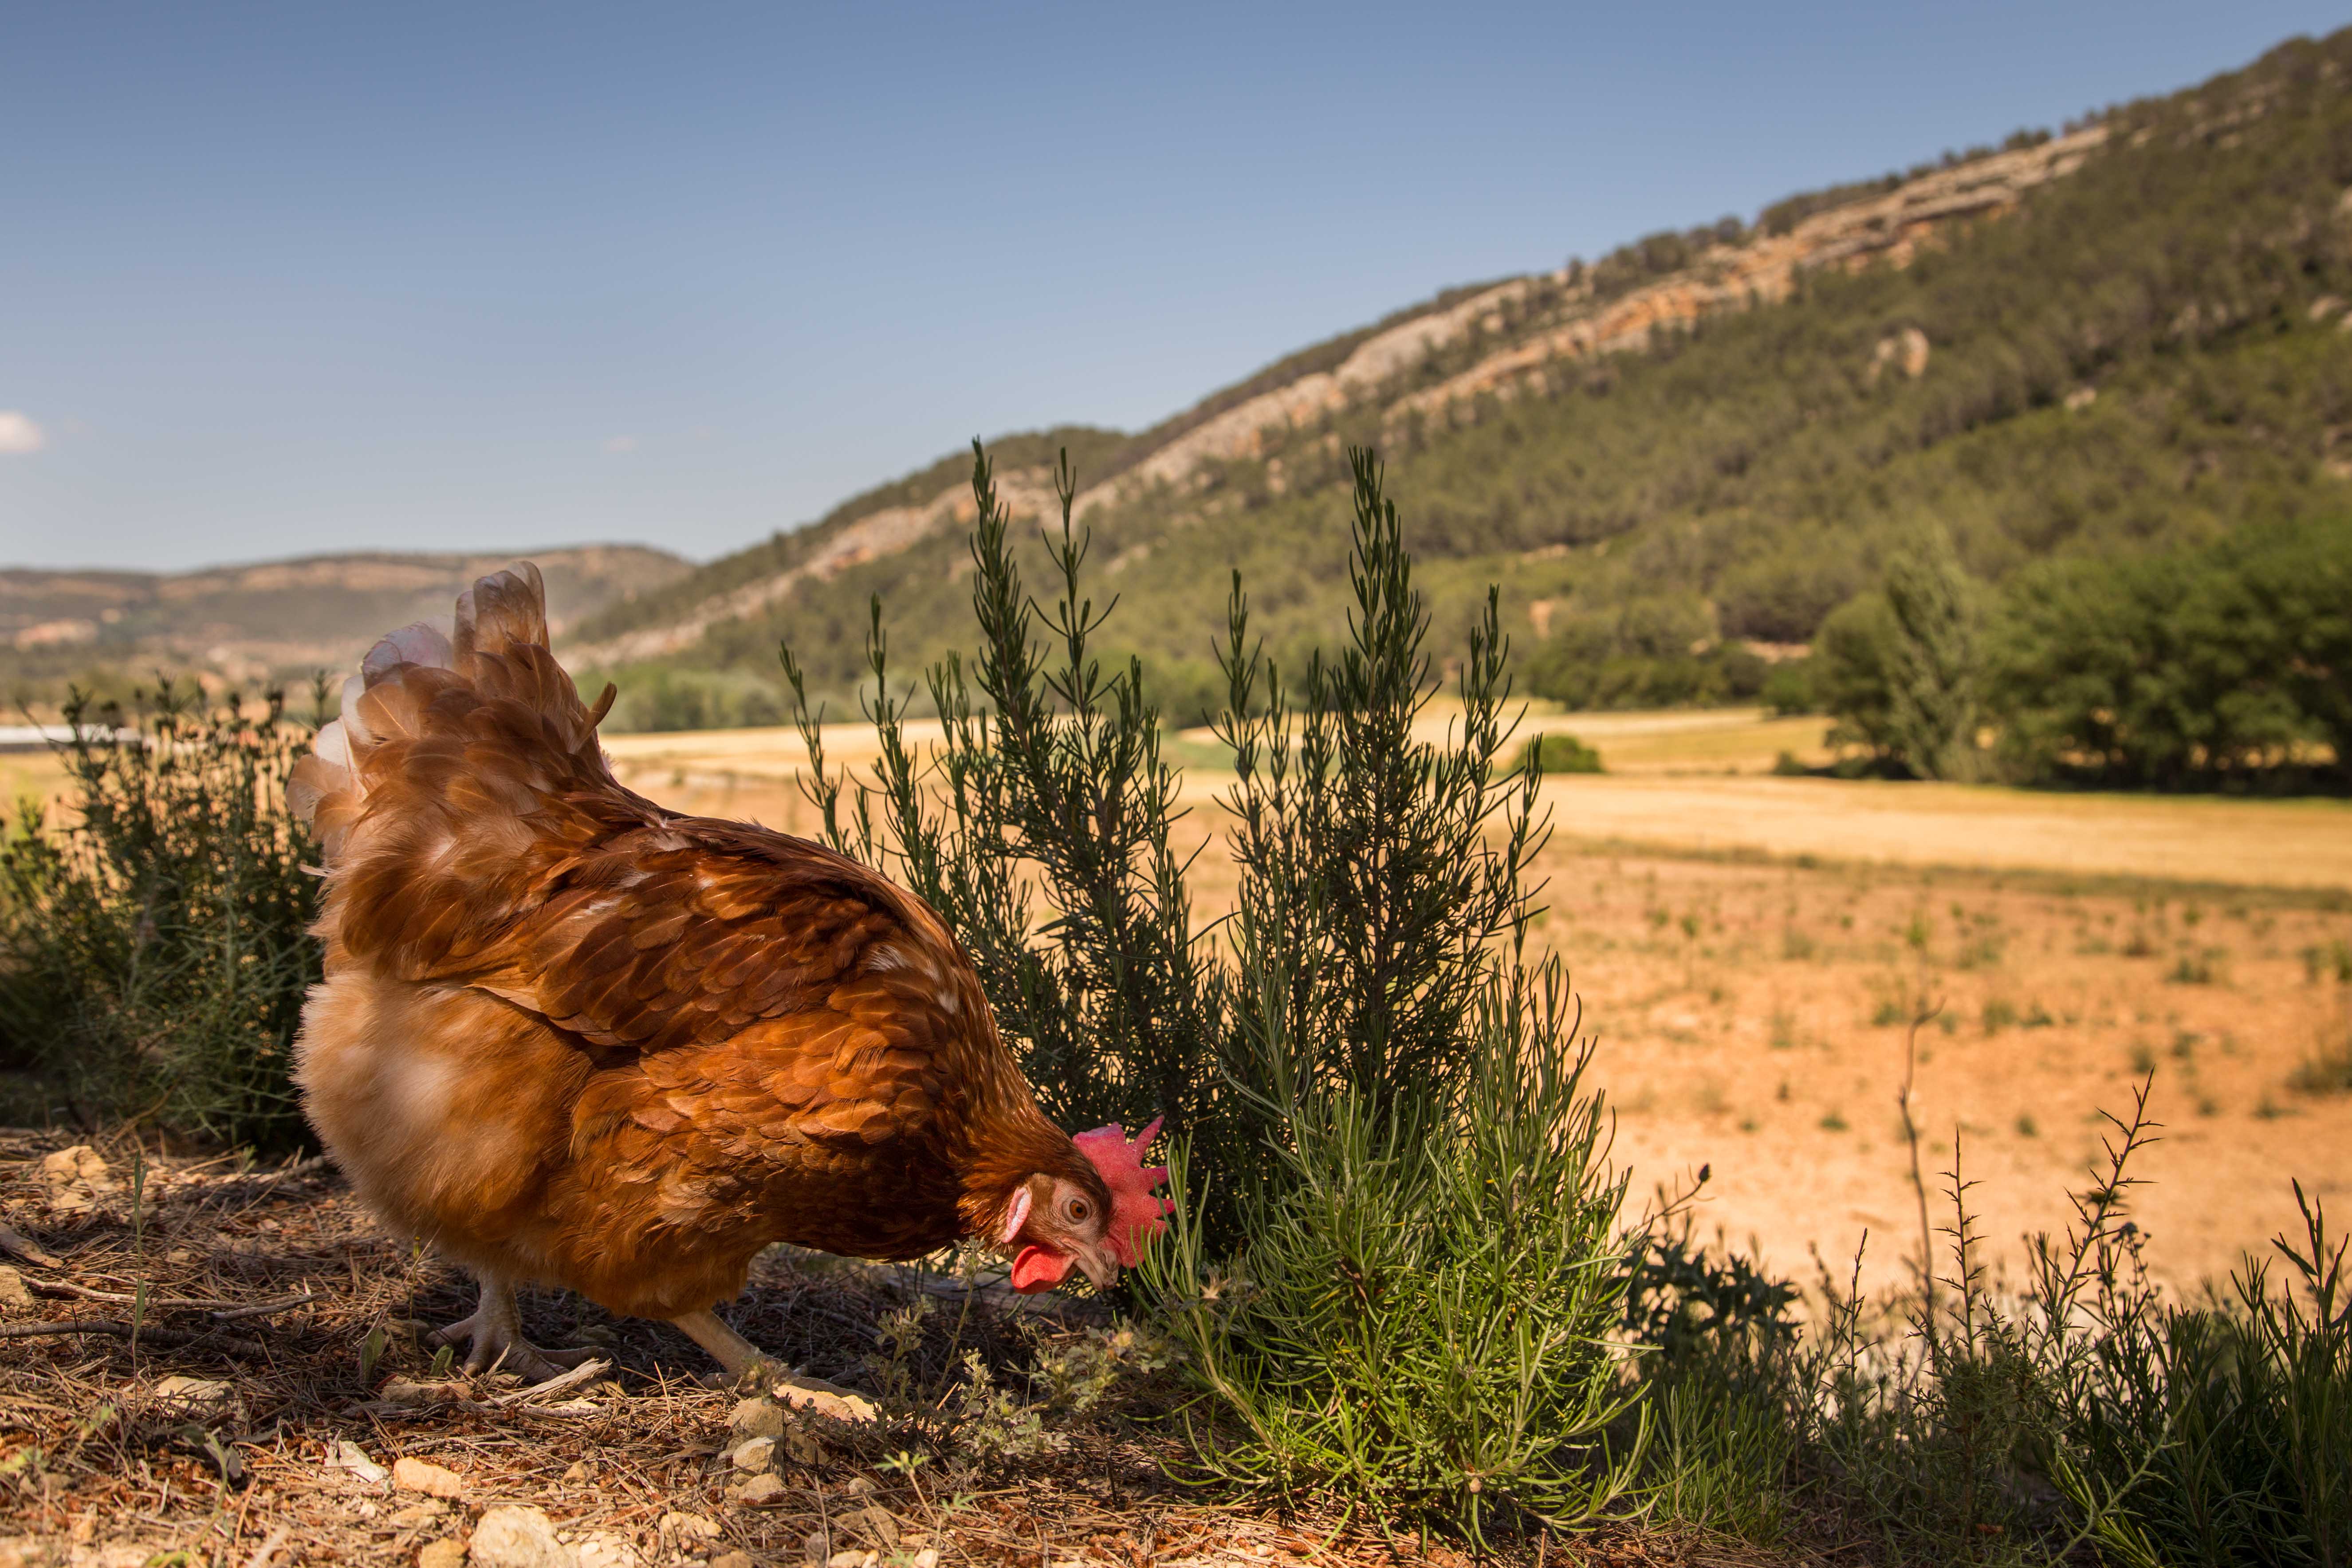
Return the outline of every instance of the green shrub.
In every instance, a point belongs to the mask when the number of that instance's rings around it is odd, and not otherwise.
[[[1605,772],[1600,752],[1566,732],[1551,732],[1530,738],[1521,748],[1519,767],[1537,766],[1544,774],[1600,773]]]
[[[1171,847],[1178,792],[1141,662],[1106,671],[1094,651],[1103,621],[1081,584],[1087,541],[1071,521],[1076,477],[1063,466],[1054,603],[1041,607],[1025,591],[986,455],[975,448],[972,597],[980,649],[928,671],[944,741],[919,759],[891,688],[880,605],[871,606],[866,708],[883,743],[875,773],[856,780],[828,769],[798,660],[782,656],[814,763],[806,786],[835,846],[886,867],[942,911],[971,953],[1005,1034],[1051,1113],[1068,1123],[1169,1116],[1181,1206],[1174,1244],[1144,1274],[1215,1412],[1196,1435],[1195,1461],[1210,1472],[1276,1489],[1334,1485],[1377,1507],[1482,1532],[1494,1519],[1584,1520],[1622,1492],[1640,1448],[1642,1426],[1611,1450],[1602,1432],[1628,1397],[1614,1337],[1623,1279],[1613,1227],[1624,1178],[1607,1171],[1599,1097],[1585,1089],[1562,973],[1518,966],[1544,752],[1504,769],[1513,734],[1497,597],[1490,592],[1455,684],[1461,708],[1443,744],[1416,737],[1438,686],[1426,648],[1430,618],[1374,458],[1354,452],[1351,640],[1286,673],[1254,638],[1238,574],[1228,600],[1217,735],[1234,758],[1228,841],[1240,875],[1235,913],[1221,932],[1193,927],[1184,860]],[[1328,1300],[1334,1277],[1356,1280],[1343,1300]]]
[[[63,1092],[84,1122],[132,1118],[180,1134],[268,1147],[293,1144],[306,1136],[287,1072],[306,989],[320,977],[320,954],[307,930],[315,913],[314,848],[284,804],[283,782],[316,725],[289,722],[275,691],[257,707],[232,696],[218,709],[169,681],[129,711],[70,702],[62,752],[72,798],[70,820],[51,829],[36,815],[21,816],[0,852],[0,1059],[32,1070]]]
[[[1795,716],[1819,711],[1819,702],[1814,685],[1812,660],[1809,656],[1784,659],[1771,665],[1759,689],[1759,694],[1769,710],[1777,716]]]
[[[1193,1373],[1212,1394],[1218,1426],[1192,1433],[1203,1468],[1227,1482],[1286,1496],[1324,1487],[1371,1506],[1382,1518],[1437,1519],[1481,1541],[1491,1522],[1577,1524],[1603,1511],[1632,1487],[1647,1417],[1612,1448],[1608,1430],[1635,1398],[1611,1336],[1622,1315],[1625,1279],[1614,1236],[1629,1174],[1609,1173],[1601,1097],[1583,1084],[1591,1046],[1579,1047],[1563,973],[1555,960],[1535,973],[1492,975],[1466,1031],[1473,1053],[1456,1081],[1435,1079],[1383,1105],[1349,1089],[1292,1078],[1291,1016],[1268,1007],[1259,1045],[1278,1136],[1275,1180],[1179,1168],[1176,1228],[1145,1261],[1147,1286]],[[1221,1262],[1186,1215],[1202,1185],[1221,1179],[1242,1184],[1244,1247]]]

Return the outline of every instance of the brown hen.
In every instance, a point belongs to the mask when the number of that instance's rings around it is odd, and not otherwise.
[[[512,1289],[526,1279],[570,1287],[613,1311],[671,1321],[739,1375],[757,1355],[711,1309],[741,1289],[752,1257],[778,1240],[868,1258],[909,1259],[971,1236],[1016,1254],[1015,1283],[1042,1289],[1076,1266],[1102,1285],[1113,1279],[1162,1210],[1129,1142],[1114,1128],[1074,1139],[1046,1120],[1003,1045],[971,962],[931,909],[868,868],[813,843],[750,825],[677,815],[620,786],[599,748],[593,713],[549,651],[541,579],[529,563],[482,580],[458,602],[453,639],[420,624],[380,641],[295,776],[291,795],[323,845],[325,976],[306,1006],[296,1069],[309,1119],[363,1198],[387,1222],[467,1263],[481,1281],[478,1310],[443,1335],[468,1342],[468,1362],[544,1377],[583,1352],[541,1351],[520,1334]]]

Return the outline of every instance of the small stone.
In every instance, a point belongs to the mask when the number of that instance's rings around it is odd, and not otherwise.
[[[772,1472],[753,1475],[734,1489],[732,1494],[737,1501],[747,1506],[761,1506],[781,1498],[786,1490],[785,1483]]]
[[[97,1192],[112,1192],[119,1186],[108,1163],[90,1145],[74,1145],[45,1156],[40,1167],[43,1183],[53,1188],[79,1184]]]
[[[730,1422],[730,1431],[739,1442],[757,1437],[781,1437],[787,1424],[784,1408],[772,1400],[756,1396],[740,1400],[734,1407]]]
[[[876,1554],[852,1549],[845,1549],[835,1552],[826,1560],[825,1568],[863,1568],[866,1559]]]
[[[644,1560],[635,1545],[626,1535],[612,1531],[592,1531],[581,1538],[577,1550],[581,1568],[644,1568]]]
[[[845,1521],[886,1551],[895,1550],[898,1544],[900,1532],[898,1521],[888,1511],[877,1506],[869,1506],[848,1515]]]
[[[152,1391],[158,1405],[167,1414],[194,1418],[215,1416],[226,1411],[235,1399],[232,1385],[221,1381],[174,1375],[160,1380]]]
[[[753,1559],[745,1552],[736,1550],[720,1554],[710,1559],[708,1568],[754,1568]]]
[[[347,1440],[337,1440],[330,1444],[326,1462],[329,1467],[347,1470],[367,1484],[381,1486],[392,1474],[376,1463],[357,1445]]]
[[[464,1483],[461,1478],[445,1467],[414,1457],[404,1457],[397,1460],[392,1471],[392,1479],[396,1488],[446,1499],[456,1499],[463,1494]]]
[[[773,1395],[788,1406],[834,1419],[859,1423],[873,1422],[878,1417],[873,1403],[851,1391],[824,1380],[797,1376],[782,1379],[773,1385]]]
[[[862,1475],[853,1477],[845,1484],[844,1490],[849,1495],[856,1497],[870,1496],[876,1489],[876,1485],[870,1478]]]
[[[770,1469],[778,1441],[772,1436],[757,1436],[743,1442],[736,1447],[730,1457],[732,1466],[739,1470],[754,1473]]]
[[[487,1509],[476,1525],[471,1542],[470,1562],[474,1568],[578,1568],[578,1553],[558,1541],[552,1522],[544,1510],[535,1506],[509,1504]]]
[[[585,1482],[591,1476],[591,1469],[585,1460],[575,1460],[563,1473],[561,1479],[564,1484],[580,1484]]]
[[[0,1568],[47,1568],[60,1560],[50,1542],[36,1536],[0,1537]]]
[[[672,1512],[662,1516],[657,1531],[663,1537],[677,1540],[710,1540],[718,1538],[722,1531],[716,1522],[701,1515],[683,1512]]]
[[[453,1538],[443,1538],[426,1543],[417,1552],[416,1568],[465,1568],[467,1559],[467,1549],[464,1542]]]
[[[803,1555],[810,1563],[821,1563],[827,1559],[829,1542],[825,1532],[821,1530],[808,1533],[803,1543]]]
[[[825,1447],[821,1439],[803,1426],[796,1424],[787,1429],[783,1438],[785,1453],[793,1463],[814,1468],[823,1463],[825,1458]]]
[[[911,1568],[938,1568],[940,1554],[938,1549],[927,1547],[916,1552],[912,1560]]]
[[[0,1266],[0,1309],[29,1310],[35,1306],[35,1300],[19,1270],[12,1267]]]
[[[432,1522],[446,1513],[446,1505],[436,1500],[428,1500],[407,1505],[388,1515],[387,1522],[395,1528],[404,1530],[416,1528]]]

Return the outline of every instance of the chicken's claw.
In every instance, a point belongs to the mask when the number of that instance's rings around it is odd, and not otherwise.
[[[474,1314],[435,1332],[430,1338],[442,1345],[467,1345],[464,1368],[469,1374],[499,1370],[513,1373],[530,1382],[544,1381],[581,1363],[595,1352],[590,1348],[542,1349],[523,1337],[511,1285],[483,1278],[479,1302]]]

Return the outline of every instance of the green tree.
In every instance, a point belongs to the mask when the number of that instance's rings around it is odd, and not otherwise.
[[[1932,528],[1890,562],[1882,589],[1857,596],[1825,620],[1817,648],[1817,693],[1839,721],[1832,739],[1867,746],[1883,760],[1924,778],[1969,780],[1982,777],[1986,768],[1977,735],[1983,720],[1980,689],[1983,592],[1961,567],[1948,534]]]

